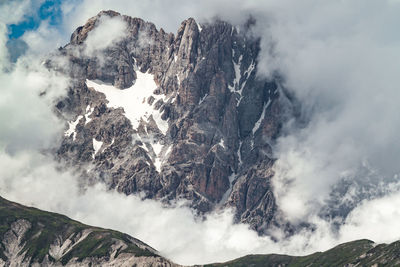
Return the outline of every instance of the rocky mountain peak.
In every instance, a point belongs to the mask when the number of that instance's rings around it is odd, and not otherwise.
[[[73,32],[70,43],[59,50],[59,54],[67,59],[68,65],[60,68],[74,80],[67,97],[57,104],[58,109],[67,122],[64,139],[57,153],[59,158],[78,168],[86,181],[99,180],[126,194],[141,193],[147,198],[159,199],[166,202],[182,198],[188,200],[191,206],[201,213],[224,207],[236,208],[238,221],[250,223],[253,228],[261,232],[268,226],[274,216],[275,204],[270,184],[273,162],[271,145],[278,133],[283,120],[282,109],[284,95],[275,81],[257,78],[258,55],[260,50],[258,39],[247,36],[245,27],[235,26],[223,21],[201,24],[190,18],[183,22],[175,35],[156,28],[154,24],[139,19],[121,15],[113,11],[103,11]],[[93,53],[87,53],[90,41],[106,20],[114,20],[124,25],[123,32],[117,40]],[[103,36],[115,34],[102,31]],[[50,60],[48,64],[54,67],[55,63]]]

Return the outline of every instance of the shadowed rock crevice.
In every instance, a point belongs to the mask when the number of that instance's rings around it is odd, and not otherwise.
[[[109,186],[127,194],[140,193],[146,198],[159,199],[166,202],[177,199],[187,199],[192,207],[201,213],[208,212],[216,208],[231,207],[236,208],[238,221],[250,223],[251,227],[261,232],[269,225],[274,216],[275,206],[270,180],[273,176],[272,168],[273,162],[271,145],[277,136],[285,118],[282,114],[285,108],[281,98],[281,90],[276,81],[263,79],[257,76],[258,55],[260,51],[259,40],[249,34],[249,25],[235,26],[223,21],[201,24],[190,18],[183,22],[175,35],[156,28],[154,24],[106,10],[92,18],[72,34],[71,42],[58,51],[68,64],[60,66],[53,60],[48,61],[49,66],[69,74],[74,82],[67,97],[56,106],[67,121],[65,138],[57,154],[60,159],[78,168],[87,181],[100,180]],[[93,31],[102,27],[103,16],[110,20],[118,19],[126,25],[124,37],[95,55],[85,55],[86,41]],[[148,109],[138,121],[132,121],[129,104],[114,107],[110,94],[119,94],[131,90],[139,90],[136,95],[144,94],[135,107],[138,113]],[[144,92],[139,86],[149,74],[155,85]]]

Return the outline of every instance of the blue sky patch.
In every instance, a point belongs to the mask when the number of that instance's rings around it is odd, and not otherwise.
[[[50,26],[57,26],[62,24],[62,17],[61,4],[62,0],[47,0],[30,16],[25,17],[24,20],[17,24],[13,24],[7,25],[8,31],[8,40],[6,46],[9,52],[11,62],[16,62],[18,58],[26,52],[28,45],[20,38],[26,31],[35,30],[38,28],[43,20],[47,20]]]
[[[32,16],[26,18],[21,23],[8,25],[8,35],[9,39],[16,39],[22,36],[26,32],[24,31],[34,30],[38,28],[42,20],[48,20],[50,25],[55,26],[62,24],[62,19],[61,4],[62,0],[46,0],[40,7]]]

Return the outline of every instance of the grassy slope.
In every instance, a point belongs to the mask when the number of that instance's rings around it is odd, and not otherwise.
[[[400,266],[400,240],[391,244],[382,244],[374,247],[374,243],[369,240],[358,240],[339,245],[325,252],[318,252],[307,256],[297,257],[282,255],[276,255],[272,254],[268,255],[250,255],[231,261],[224,263],[211,264],[207,266],[227,266],[231,267],[248,266],[258,267],[259,266],[278,266],[299,267],[346,266],[372,266],[376,264],[375,266]]]
[[[149,250],[140,248],[132,242],[132,238],[125,234],[116,231],[88,226],[70,219],[63,215],[42,211],[38,209],[23,206],[6,200],[0,197],[0,241],[3,237],[10,228],[11,224],[19,219],[24,219],[30,222],[32,226],[27,232],[24,237],[25,244],[23,251],[27,252],[25,257],[32,257],[31,261],[36,261],[41,262],[48,253],[50,246],[56,239],[60,235],[64,238],[80,234],[82,230],[88,229],[92,230],[88,237],[78,244],[69,252],[60,259],[61,263],[65,264],[72,258],[77,257],[80,261],[87,257],[105,257],[109,256],[109,250],[112,244],[117,240],[123,240],[129,247],[117,253],[127,252],[137,256],[158,256]],[[2,243],[0,242],[0,258],[7,261]]]

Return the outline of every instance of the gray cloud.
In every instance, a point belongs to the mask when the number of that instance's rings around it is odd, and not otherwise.
[[[87,39],[85,41],[85,47],[84,54],[89,57],[95,56],[100,57],[103,50],[115,44],[119,41],[126,36],[127,27],[126,22],[119,17],[115,17],[101,16],[99,19],[99,23],[93,30],[89,32]]]
[[[295,220],[306,220],[308,216],[319,212],[329,198],[333,187],[344,179],[355,181],[361,186],[397,180],[395,176],[400,170],[398,163],[400,144],[397,133],[400,129],[400,120],[396,114],[397,100],[400,96],[397,89],[398,71],[400,67],[399,39],[394,32],[400,22],[396,15],[400,8],[399,2],[380,1],[352,2],[325,2],[303,1],[301,6],[292,9],[281,18],[279,12],[268,29],[269,39],[263,39],[263,48],[273,47],[272,56],[268,49],[263,49],[263,54],[260,59],[262,63],[261,74],[277,72],[284,74],[286,87],[293,91],[300,101],[308,123],[305,127],[297,128],[290,124],[286,128],[287,135],[279,139],[276,149],[278,161],[275,167],[277,173],[274,182],[278,203],[287,217]],[[375,179],[367,179],[368,173],[373,172]]]
[[[48,148],[51,144],[55,144],[57,140],[57,135],[61,132],[63,125],[51,111],[54,98],[60,96],[67,84],[67,80],[59,75],[49,72],[41,66],[33,66],[32,61],[24,62],[20,60],[14,70],[8,73],[0,73],[0,90],[1,94],[0,107],[0,123],[1,127],[0,136],[0,144],[2,148],[9,153],[14,153],[20,150],[31,149],[43,149]],[[39,96],[45,92],[47,94]]]

